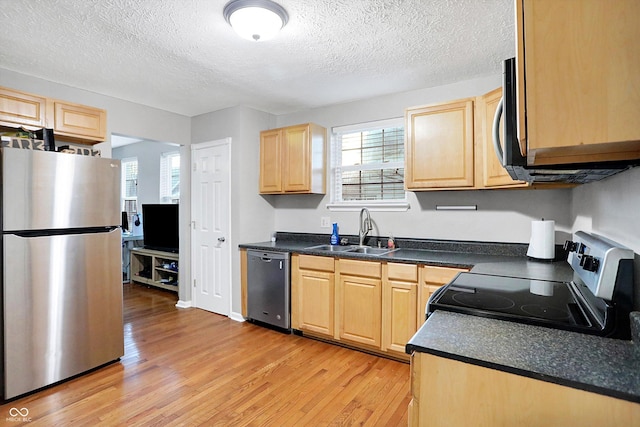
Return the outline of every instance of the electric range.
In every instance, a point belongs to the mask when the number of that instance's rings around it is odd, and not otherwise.
[[[545,280],[521,277],[492,275],[469,272],[459,273],[452,281],[435,292],[427,303],[427,317],[436,310],[444,310],[585,333],[623,339],[630,339],[629,315],[633,304],[633,267],[634,251],[599,235],[578,231],[573,240],[565,242],[565,248],[568,252],[567,261],[573,270],[573,280],[569,282]]]

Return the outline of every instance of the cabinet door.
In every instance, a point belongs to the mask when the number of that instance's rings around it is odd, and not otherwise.
[[[502,95],[502,87],[481,96],[476,106],[479,117],[480,125],[478,136],[482,141],[482,183],[484,187],[527,186],[527,183],[520,181],[514,181],[500,162],[496,155],[493,143],[493,123],[496,110]],[[504,147],[504,142],[503,119],[500,120],[501,138],[501,142]]]
[[[283,130],[284,148],[283,179],[283,190],[286,192],[309,192],[311,188],[310,142],[309,125],[296,126],[288,127]]]
[[[30,126],[38,128],[45,127],[46,98],[4,88],[0,88],[0,122],[4,123],[9,126]]]
[[[417,323],[417,329],[424,323],[426,314],[426,304],[430,296],[440,287],[448,283],[460,272],[469,271],[465,269],[460,269],[443,267],[423,266],[420,269],[420,281],[418,314]]]
[[[599,0],[566,1],[548,0],[518,0],[516,6],[518,88],[519,100],[519,137],[522,143],[526,139],[528,162],[535,165],[560,164],[640,158],[640,50],[637,45],[640,38],[640,2],[636,0],[603,1]]]
[[[106,111],[82,105],[74,104],[56,100],[54,103],[54,132],[58,135],[68,136],[74,138],[98,142],[106,140]]]
[[[282,158],[282,132],[279,128],[275,130],[263,131],[260,135],[260,166],[259,189],[259,193],[277,193],[282,192],[282,172],[281,168]]]
[[[383,287],[383,344],[382,349],[388,351],[393,351],[404,354],[406,344],[416,331],[417,305],[417,283],[389,280],[384,282]]]
[[[406,111],[406,134],[405,189],[412,190],[447,188],[471,188],[474,184],[474,149],[473,100],[468,99],[455,102],[411,109]]]
[[[334,334],[334,300],[335,290],[334,273],[318,271],[304,270],[299,270],[297,290],[297,316],[300,330],[312,332],[325,335],[332,338]]]
[[[381,344],[381,318],[382,314],[381,293],[381,280],[378,279],[341,275],[339,285],[340,303],[339,338],[380,348]]]

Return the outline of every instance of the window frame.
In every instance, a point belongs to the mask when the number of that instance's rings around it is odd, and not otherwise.
[[[330,157],[330,198],[331,202],[326,205],[327,209],[334,211],[358,211],[364,207],[372,211],[406,211],[411,207],[408,198],[408,191],[404,190],[404,199],[378,200],[365,200],[351,201],[337,200],[338,196],[338,179],[337,175],[338,171],[341,167],[338,163],[341,159],[342,149],[341,142],[342,144],[341,135],[346,134],[395,127],[401,127],[406,130],[405,126],[404,119],[402,117],[350,125],[333,127],[331,133],[331,140],[329,153]],[[404,168],[405,161],[403,158],[402,163]]]

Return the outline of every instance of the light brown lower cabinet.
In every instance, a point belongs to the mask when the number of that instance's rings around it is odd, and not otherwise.
[[[334,338],[335,300],[335,274],[334,259],[329,257],[323,257],[293,254],[291,265],[291,314],[292,328],[314,334],[318,334],[330,339]]]
[[[382,350],[406,358],[405,345],[417,330],[416,315],[418,309],[417,304],[418,298],[418,266],[411,264],[389,263],[383,265],[383,277],[382,314]]]
[[[446,284],[448,277],[453,278],[460,269],[420,266],[413,264],[393,263],[293,254],[291,261],[291,327],[308,335],[342,343],[349,346],[390,356],[397,359],[408,360],[409,356],[405,352],[405,345],[418,329],[421,315],[424,320],[424,304],[421,305],[422,287]]]
[[[452,427],[483,426],[525,426],[530,427],[545,426],[640,426],[640,404],[582,390],[428,354],[416,352],[411,356],[411,387],[412,399],[409,405],[409,426]]]
[[[368,345],[379,349],[381,345],[382,297],[381,264],[378,262],[341,259],[337,261],[339,265],[338,299],[339,313],[339,339]]]

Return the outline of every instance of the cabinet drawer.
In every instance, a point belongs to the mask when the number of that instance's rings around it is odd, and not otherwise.
[[[299,255],[299,268],[302,269],[317,270],[335,272],[334,258],[330,257],[315,256],[305,255]]]
[[[389,279],[401,280],[406,281],[417,282],[418,278],[418,272],[417,265],[411,264],[388,263],[387,268],[387,274]]]
[[[345,259],[341,259],[337,262],[339,262],[340,269],[340,273],[343,274],[377,278],[381,278],[381,265],[379,262],[371,261],[364,261]]]

